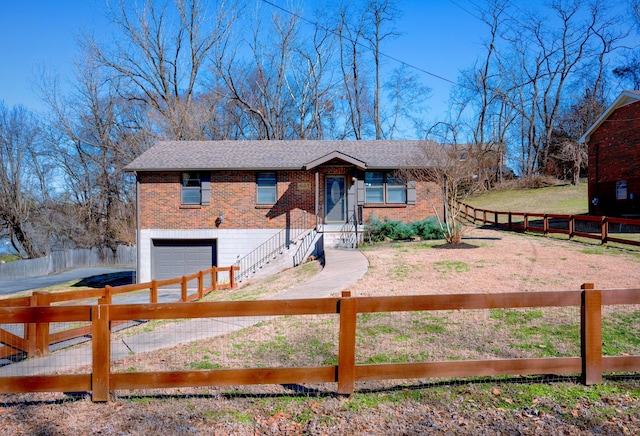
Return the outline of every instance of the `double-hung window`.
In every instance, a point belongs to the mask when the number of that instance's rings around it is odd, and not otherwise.
[[[181,174],[182,196],[182,204],[188,205],[201,204],[201,188],[202,180],[200,174],[195,172],[185,172]]]
[[[384,172],[365,172],[365,189],[366,203],[385,203],[384,188]]]
[[[388,172],[378,171],[373,171],[369,172],[365,172],[365,203],[384,203],[399,204],[407,202],[407,185],[404,180]]]
[[[404,180],[398,177],[396,177],[390,174],[387,174],[386,183],[386,203],[406,203],[407,196],[406,195],[407,191],[406,184]]]
[[[275,204],[277,199],[277,180],[275,172],[262,172],[257,174],[257,204]]]

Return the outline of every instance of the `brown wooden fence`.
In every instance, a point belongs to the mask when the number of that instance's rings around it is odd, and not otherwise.
[[[485,224],[491,224],[510,231],[536,232],[545,234],[554,233],[567,235],[571,238],[578,237],[600,240],[602,244],[612,242],[629,245],[640,246],[640,238],[634,239],[619,236],[627,229],[629,233],[640,234],[640,220],[636,219],[621,218],[602,216],[548,214],[521,212],[508,212],[488,210],[473,207],[463,203],[458,203],[461,213],[468,219],[474,222],[481,222]]]
[[[202,298],[212,292],[236,287],[234,271],[239,267],[231,266],[229,267],[215,267],[179,278],[113,287],[109,286],[97,289],[57,292],[53,293],[45,291],[34,291],[31,296],[18,298],[0,299],[0,308],[36,307],[40,309],[54,306],[81,302],[87,300],[96,300],[99,305],[112,304],[114,297],[132,292],[149,291],[149,303],[158,303],[159,290],[163,288],[180,288],[180,302],[190,302]],[[25,353],[27,357],[41,356],[49,354],[49,345],[90,335],[92,327],[88,325],[67,329],[55,332],[50,331],[49,322],[44,320],[34,323],[25,323],[23,338],[0,327],[0,359],[20,353]],[[204,286],[210,276],[209,286]],[[0,325],[5,323],[0,316]],[[120,323],[114,322],[112,328]]]
[[[346,291],[341,297],[310,299],[117,305],[29,307],[0,307],[0,323],[21,323],[26,325],[56,322],[87,322],[91,324],[92,362],[90,374],[0,376],[0,393],[91,391],[93,401],[107,401],[111,390],[264,384],[337,383],[337,393],[350,394],[355,390],[355,383],[368,380],[546,374],[581,374],[584,384],[598,384],[604,372],[640,372],[640,355],[602,356],[602,312],[604,306],[640,304],[640,289],[614,290],[596,290],[592,284],[584,284],[581,290],[570,291],[375,297],[353,297]],[[115,322],[142,319],[156,320],[175,319],[274,316],[282,315],[295,316],[333,313],[339,315],[338,365],[180,371],[115,373],[111,371],[111,325]],[[503,359],[403,363],[356,364],[356,315],[361,313],[512,308],[536,308],[541,307],[580,307],[580,324],[581,351],[579,356],[565,357]]]

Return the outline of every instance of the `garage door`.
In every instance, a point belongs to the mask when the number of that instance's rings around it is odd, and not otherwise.
[[[160,280],[177,278],[210,268],[216,265],[216,247],[215,240],[154,240],[152,252],[152,278]]]

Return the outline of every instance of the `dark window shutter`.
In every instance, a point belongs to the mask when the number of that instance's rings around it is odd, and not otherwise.
[[[201,183],[201,205],[210,205],[211,197],[210,178],[210,174],[206,174],[202,176]]]
[[[408,181],[407,184],[407,204],[411,205],[415,205],[417,196],[416,189],[417,182],[415,181]]]
[[[363,179],[357,179],[357,204],[360,205],[364,205],[365,203],[365,184]]]

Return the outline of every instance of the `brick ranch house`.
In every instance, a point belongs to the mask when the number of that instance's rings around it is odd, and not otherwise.
[[[285,229],[305,227],[309,229],[326,244],[330,233],[343,231],[344,225],[354,218],[361,224],[374,216],[404,221],[416,221],[443,212],[443,200],[440,188],[432,182],[403,180],[395,170],[412,167],[425,160],[425,147],[430,141],[282,141],[169,141],[157,143],[128,165],[124,170],[135,173],[137,184],[137,217],[138,281],[180,277],[215,265],[226,266],[233,264]]]
[[[588,180],[589,214],[594,215],[621,216],[640,216],[640,153],[640,91],[623,91],[578,141],[588,144]]]

